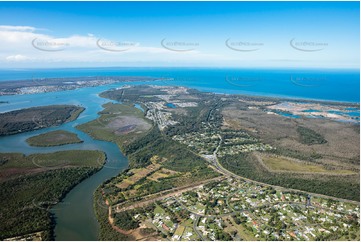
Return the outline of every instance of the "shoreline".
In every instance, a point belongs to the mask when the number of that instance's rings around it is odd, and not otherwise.
[[[360,102],[344,101],[335,100],[323,99],[315,99],[303,97],[297,97],[281,95],[267,94],[262,95],[260,94],[232,94],[217,92],[211,92],[215,94],[226,95],[237,95],[249,97],[264,98],[272,98],[284,101],[289,101],[301,103],[302,102],[314,102],[328,104],[336,105],[340,105],[344,104],[344,105],[348,104],[358,106],[360,105]]]
[[[109,78],[144,78],[144,80],[116,81],[113,83],[124,83],[124,85],[132,85],[132,82],[146,82],[150,83],[157,82],[164,82],[159,84],[151,84],[149,85],[163,86],[172,86],[185,87],[190,89],[194,89],[201,92],[210,93],[221,95],[234,95],[255,98],[283,99],[281,101],[306,102],[314,102],[330,104],[335,105],[351,105],[360,106],[360,100],[356,101],[336,100],[316,98],[310,98],[299,96],[291,96],[279,94],[272,94],[272,93],[241,91],[237,93],[231,93],[226,91],[226,89],[220,88],[205,87],[184,85],[180,85],[176,83],[171,83],[172,81],[167,82],[167,85],[161,77],[143,76],[115,76],[111,77],[103,76],[98,76],[98,77]],[[6,97],[30,95],[45,93],[57,93],[59,92],[76,90],[89,87],[97,87],[103,85],[97,85],[95,86],[80,86],[76,88],[69,90],[50,90],[42,92],[32,93],[6,94],[0,95],[0,97]],[[93,77],[86,76],[82,77],[67,77],[47,78],[57,80],[61,79],[65,81],[69,79],[70,80],[78,79],[82,78],[86,79],[93,78],[97,78],[97,75]],[[23,79],[25,80],[3,81],[6,82],[12,82],[17,84],[21,82],[26,81],[24,82],[33,81],[30,79]],[[9,104],[12,102],[6,101],[0,101],[0,103],[5,104]],[[39,85],[37,84],[30,87],[35,87]]]

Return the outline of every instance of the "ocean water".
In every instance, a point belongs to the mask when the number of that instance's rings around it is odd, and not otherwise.
[[[310,69],[253,69],[209,68],[68,68],[66,69],[16,69],[8,70],[0,69],[0,88],[1,86],[1,81],[12,80],[20,80],[36,78],[57,77],[107,76],[147,76],[151,77],[168,78],[160,82],[155,83],[161,85],[177,85],[195,88],[199,90],[220,93],[258,95],[265,96],[288,97],[309,99],[354,102],[359,103],[360,99],[360,74],[359,70],[342,70],[324,69],[320,70]]]

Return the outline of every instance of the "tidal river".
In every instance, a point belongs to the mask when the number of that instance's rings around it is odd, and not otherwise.
[[[114,84],[105,86],[79,89],[70,91],[26,95],[6,96],[1,96],[0,101],[7,101],[10,103],[0,104],[0,112],[5,112],[18,109],[57,104],[71,104],[84,106],[85,110],[76,120],[59,126],[10,136],[0,137],[0,152],[17,152],[26,154],[39,153],[46,153],[65,150],[81,149],[82,150],[100,150],[106,153],[107,157],[107,162],[100,171],[79,184],[68,193],[62,202],[54,206],[52,210],[56,218],[56,223],[55,232],[56,240],[97,240],[99,232],[99,226],[93,208],[93,194],[98,186],[108,179],[118,174],[128,165],[128,160],[120,151],[114,143],[96,140],[75,128],[78,125],[98,118],[98,112],[102,110],[102,104],[109,102],[111,100],[100,98],[97,94],[108,89],[121,86],[123,84]],[[25,140],[32,136],[59,129],[66,130],[75,133],[84,141],[83,143],[66,145],[55,147],[32,147],[27,144]],[[133,84],[143,84],[142,82],[132,83]]]

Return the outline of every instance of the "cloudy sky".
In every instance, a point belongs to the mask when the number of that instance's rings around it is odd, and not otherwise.
[[[88,3],[80,2],[27,2],[0,2],[0,64],[2,68],[63,67],[144,66],[161,66],[248,67],[349,68],[359,68],[359,2],[233,2],[221,3],[167,2],[155,3],[133,2]]]

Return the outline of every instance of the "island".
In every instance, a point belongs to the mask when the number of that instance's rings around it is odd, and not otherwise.
[[[56,130],[28,138],[26,141],[27,142],[32,146],[44,147],[55,146],[78,143],[82,143],[83,141],[79,139],[79,137],[75,134],[68,131],[62,130]]]
[[[57,126],[67,122],[70,122],[76,119],[84,109],[83,107],[72,105],[52,105],[48,106],[35,107],[24,109],[12,111],[4,113],[0,113],[0,136],[9,135],[26,132],[49,127],[53,126]]]

